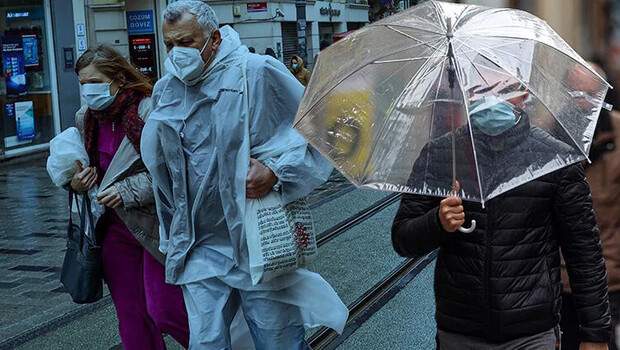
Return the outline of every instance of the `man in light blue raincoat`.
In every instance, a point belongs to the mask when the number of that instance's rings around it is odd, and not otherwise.
[[[317,274],[301,269],[253,286],[249,272],[248,254],[243,221],[246,198],[259,198],[274,190],[279,191],[285,203],[304,197],[329,176],[332,167],[291,127],[304,89],[282,63],[268,56],[250,54],[233,29],[227,26],[219,29],[215,13],[205,2],[184,0],[171,3],[164,12],[164,38],[169,53],[165,65],[168,73],[155,86],[153,93],[153,110],[143,132],[142,143],[143,159],[153,178],[160,224],[160,250],[166,254],[166,281],[182,286],[190,323],[190,349],[230,349],[229,326],[238,309],[242,309],[257,349],[305,349],[304,328],[324,325],[341,332],[347,319],[347,309],[330,285]]]

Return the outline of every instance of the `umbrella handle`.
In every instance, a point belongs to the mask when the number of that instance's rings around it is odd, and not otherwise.
[[[472,220],[471,222],[471,226],[469,228],[459,227],[459,229],[458,230],[463,233],[470,233],[474,231],[476,227],[476,220]]]

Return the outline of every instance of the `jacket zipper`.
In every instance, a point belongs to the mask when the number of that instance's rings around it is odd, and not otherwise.
[[[487,303],[487,332],[492,333],[491,327],[493,327],[492,316],[492,307],[491,284],[490,277],[491,271],[492,251],[491,246],[492,228],[494,224],[493,215],[490,205],[487,209],[487,224],[485,232],[485,247],[486,251],[485,258],[484,275],[485,287],[485,291]]]

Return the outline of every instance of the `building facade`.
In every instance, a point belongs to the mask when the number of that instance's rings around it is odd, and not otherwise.
[[[252,1],[209,1],[219,18],[221,25],[231,25],[240,35],[242,42],[249,47],[254,47],[257,53],[264,53],[267,48],[272,48],[275,52],[278,59],[288,64],[291,56],[296,54],[300,54],[305,57],[308,64],[312,65],[321,48],[333,43],[335,34],[357,29],[368,23],[368,6],[366,1],[305,1],[281,0],[260,2]]]
[[[1,60],[3,67],[0,78],[0,95],[2,119],[0,123],[0,159],[48,149],[49,140],[66,127],[73,125],[73,115],[80,105],[79,86],[73,68],[76,60],[87,48],[103,43],[112,45],[154,80],[161,76],[166,55],[161,30],[162,12],[171,0],[2,0],[0,4]],[[419,3],[425,0],[341,0],[325,1],[303,0],[250,1],[242,0],[206,0],[216,11],[222,25],[229,25],[239,32],[243,43],[261,53],[271,47],[278,59],[288,64],[292,55],[299,54],[312,66],[320,49],[332,43],[335,37],[363,26],[369,21],[369,12],[374,19]],[[611,0],[468,0],[463,2],[493,6],[519,8],[533,13],[543,18],[584,57],[607,52],[609,57],[620,58],[620,37],[618,29],[620,6],[610,6]],[[611,64],[620,73],[620,64]]]
[[[166,55],[161,30],[162,12],[171,0],[5,0],[0,2],[1,60],[3,67],[0,78],[1,121],[0,126],[0,159],[47,150],[51,139],[62,130],[74,124],[74,113],[80,107],[79,84],[74,69],[75,60],[88,48],[101,44],[111,44],[143,72],[154,80],[161,76]],[[267,48],[273,49],[277,58],[288,64],[292,55],[300,54],[311,67],[321,47],[332,43],[336,34],[360,28],[368,22],[368,6],[366,0],[303,1],[289,0],[269,1],[216,0],[207,2],[214,8],[222,25],[230,25],[238,31],[244,44],[255,49],[257,53],[264,53]]]
[[[246,46],[254,48],[257,53],[264,53],[266,49],[271,48],[279,60],[288,63],[292,55],[301,54],[311,66],[321,47],[332,44],[334,34],[341,33],[360,28],[368,22],[368,6],[366,0],[301,1],[295,0],[263,1],[223,0],[206,0],[216,12],[221,25],[229,25],[239,32],[242,41]],[[163,9],[173,0],[133,0],[129,1],[109,0],[73,0],[74,22],[85,28],[84,32],[76,33],[76,45],[78,56],[89,46],[104,43],[112,45],[125,55],[146,74],[155,79],[160,76],[166,55],[161,30],[161,21]]]

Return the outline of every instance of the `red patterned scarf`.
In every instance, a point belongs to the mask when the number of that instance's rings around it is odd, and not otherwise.
[[[144,126],[144,122],[141,118],[138,112],[138,107],[140,103],[145,96],[142,92],[132,89],[129,89],[119,92],[114,101],[110,106],[100,111],[87,109],[84,119],[84,142],[86,150],[89,156],[91,165],[98,165],[98,129],[99,125],[98,121],[119,121],[123,131],[139,155],[140,153],[140,142],[142,130]]]

